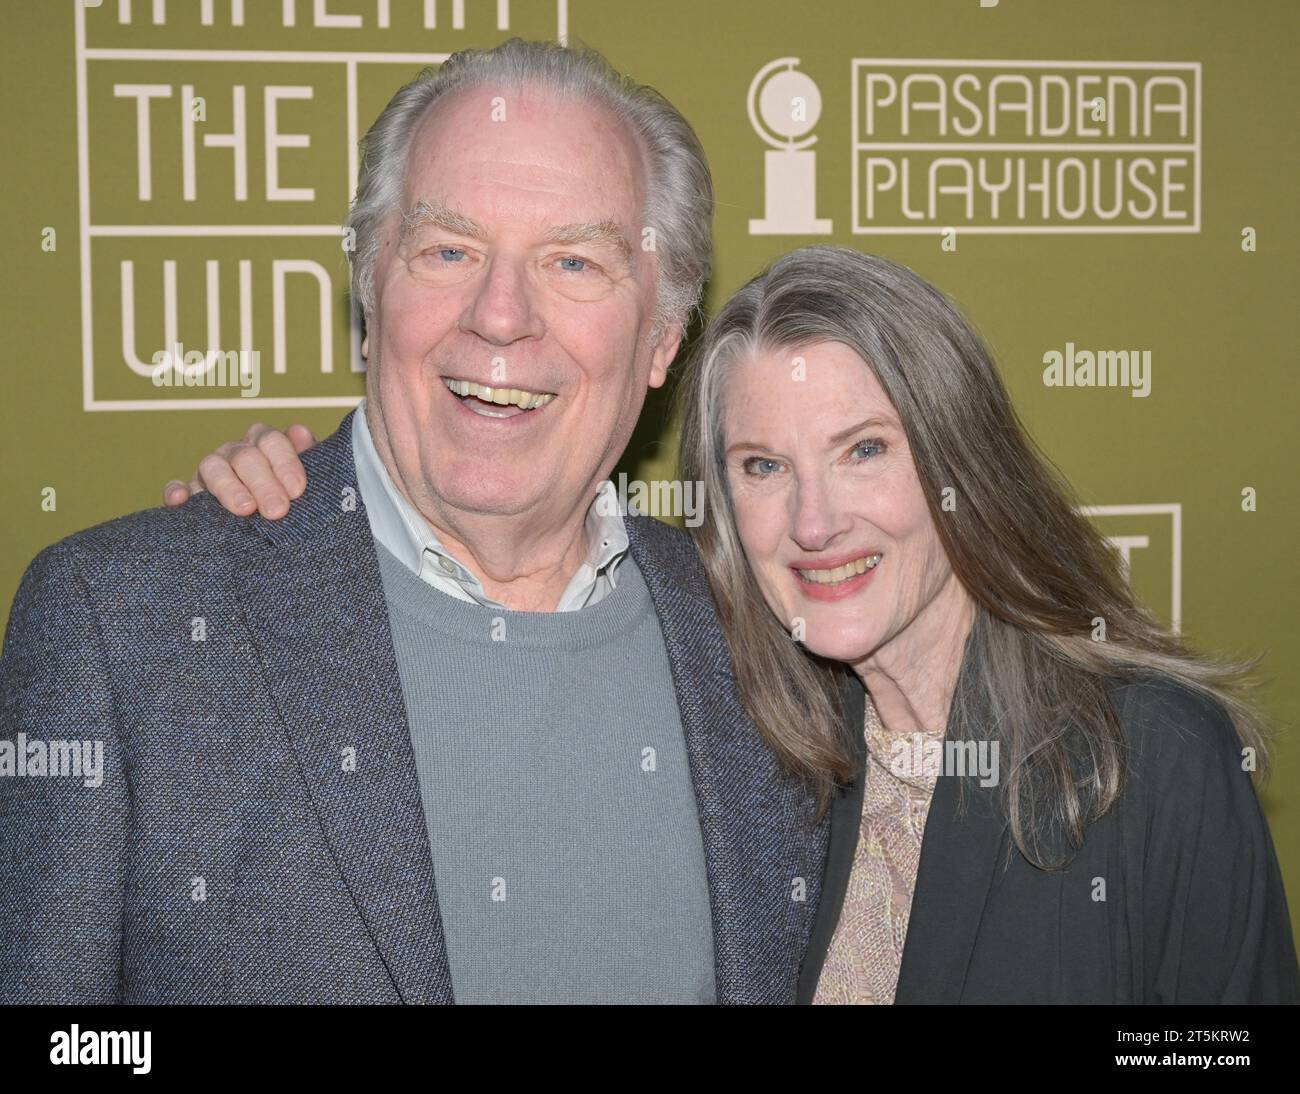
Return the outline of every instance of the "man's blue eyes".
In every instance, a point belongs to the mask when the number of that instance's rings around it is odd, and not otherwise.
[[[440,248],[437,252],[440,258],[452,264],[459,264],[466,256],[465,250],[457,248]],[[568,263],[573,265],[562,265],[561,268],[566,272],[583,272],[587,267],[586,260],[572,256],[568,256],[557,260],[562,264]]]

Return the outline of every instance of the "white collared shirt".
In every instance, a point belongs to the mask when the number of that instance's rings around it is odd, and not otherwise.
[[[445,548],[421,514],[401,494],[378,455],[366,421],[366,402],[363,398],[353,419],[353,449],[358,485],[374,538],[425,582],[457,599],[503,610],[507,607],[488,596],[478,578]],[[572,612],[599,602],[615,588],[617,567],[628,551],[629,542],[614,483],[603,481],[584,519],[588,548],[586,559],[571,579],[555,610]]]

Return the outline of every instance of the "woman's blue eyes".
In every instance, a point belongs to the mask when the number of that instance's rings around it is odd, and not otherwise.
[[[781,467],[780,461],[764,457],[752,457],[744,461],[742,467],[745,472],[756,477],[768,477]],[[850,450],[852,454],[865,453],[857,458],[857,462],[865,462],[880,454],[886,448],[882,441],[864,441],[859,443]]]

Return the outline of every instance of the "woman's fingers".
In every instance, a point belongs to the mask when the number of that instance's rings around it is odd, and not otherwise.
[[[289,426],[286,432],[289,438],[293,443],[296,450],[300,453],[314,446],[318,443],[311,430],[304,424],[297,423]]]
[[[209,490],[226,509],[239,515],[250,515],[256,511],[271,519],[282,517],[288,510],[289,498],[274,471],[264,447],[276,451],[271,435],[284,436],[262,423],[255,423],[247,431],[242,441],[224,444],[200,462],[197,476],[203,487]]]
[[[216,452],[204,457],[199,463],[197,477],[203,488],[209,490],[225,508],[233,513],[246,516],[260,510],[267,516],[282,515],[287,508],[287,497],[282,500],[283,509],[275,513],[270,512],[274,495],[283,493],[278,486],[269,487],[275,479],[265,458],[255,447],[240,442],[220,446]],[[261,497],[254,496],[259,485],[263,493]],[[260,473],[254,465],[259,461],[263,464]]]
[[[306,485],[306,473],[297,453],[315,442],[307,430],[307,443],[299,446],[286,433],[260,425],[251,427],[244,439],[245,449],[237,449],[234,455],[240,457],[241,463],[231,462],[239,476],[252,491],[264,516],[279,517],[287,511],[289,500],[300,496]],[[268,469],[274,481],[268,481],[264,473]]]
[[[278,519],[288,512],[290,500],[300,496],[306,487],[306,471],[297,455],[318,443],[310,429],[300,424],[291,425],[285,433],[259,422],[250,427],[241,441],[224,443],[200,462],[195,478],[188,484],[173,479],[164,489],[164,499],[169,506],[181,505],[190,497],[205,490],[210,491],[224,507],[233,513],[246,516],[258,512],[271,519]]]

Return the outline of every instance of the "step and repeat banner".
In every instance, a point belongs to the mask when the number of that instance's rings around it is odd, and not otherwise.
[[[44,546],[98,521],[160,503],[161,485],[255,421],[307,423],[323,436],[360,397],[365,379],[340,224],[355,182],[358,140],[398,86],[455,51],[519,36],[585,42],[677,104],[699,132],[716,175],[716,268],[708,299],[715,305],[783,250],[828,241],[879,253],[918,270],[963,306],[993,349],[1025,422],[1123,558],[1132,582],[1161,617],[1205,647],[1230,655],[1266,653],[1264,707],[1284,727],[1300,714],[1295,458],[1296,96],[1294,2],[960,0],[13,0],[4,6],[10,47],[3,72],[6,218],[3,525],[0,580],[5,610],[27,563]],[[1284,736],[1265,805],[1292,892],[1300,891],[1300,748]],[[629,482],[674,479],[675,432],[657,392],[618,472]],[[203,369],[159,369],[159,361],[204,362]]]

